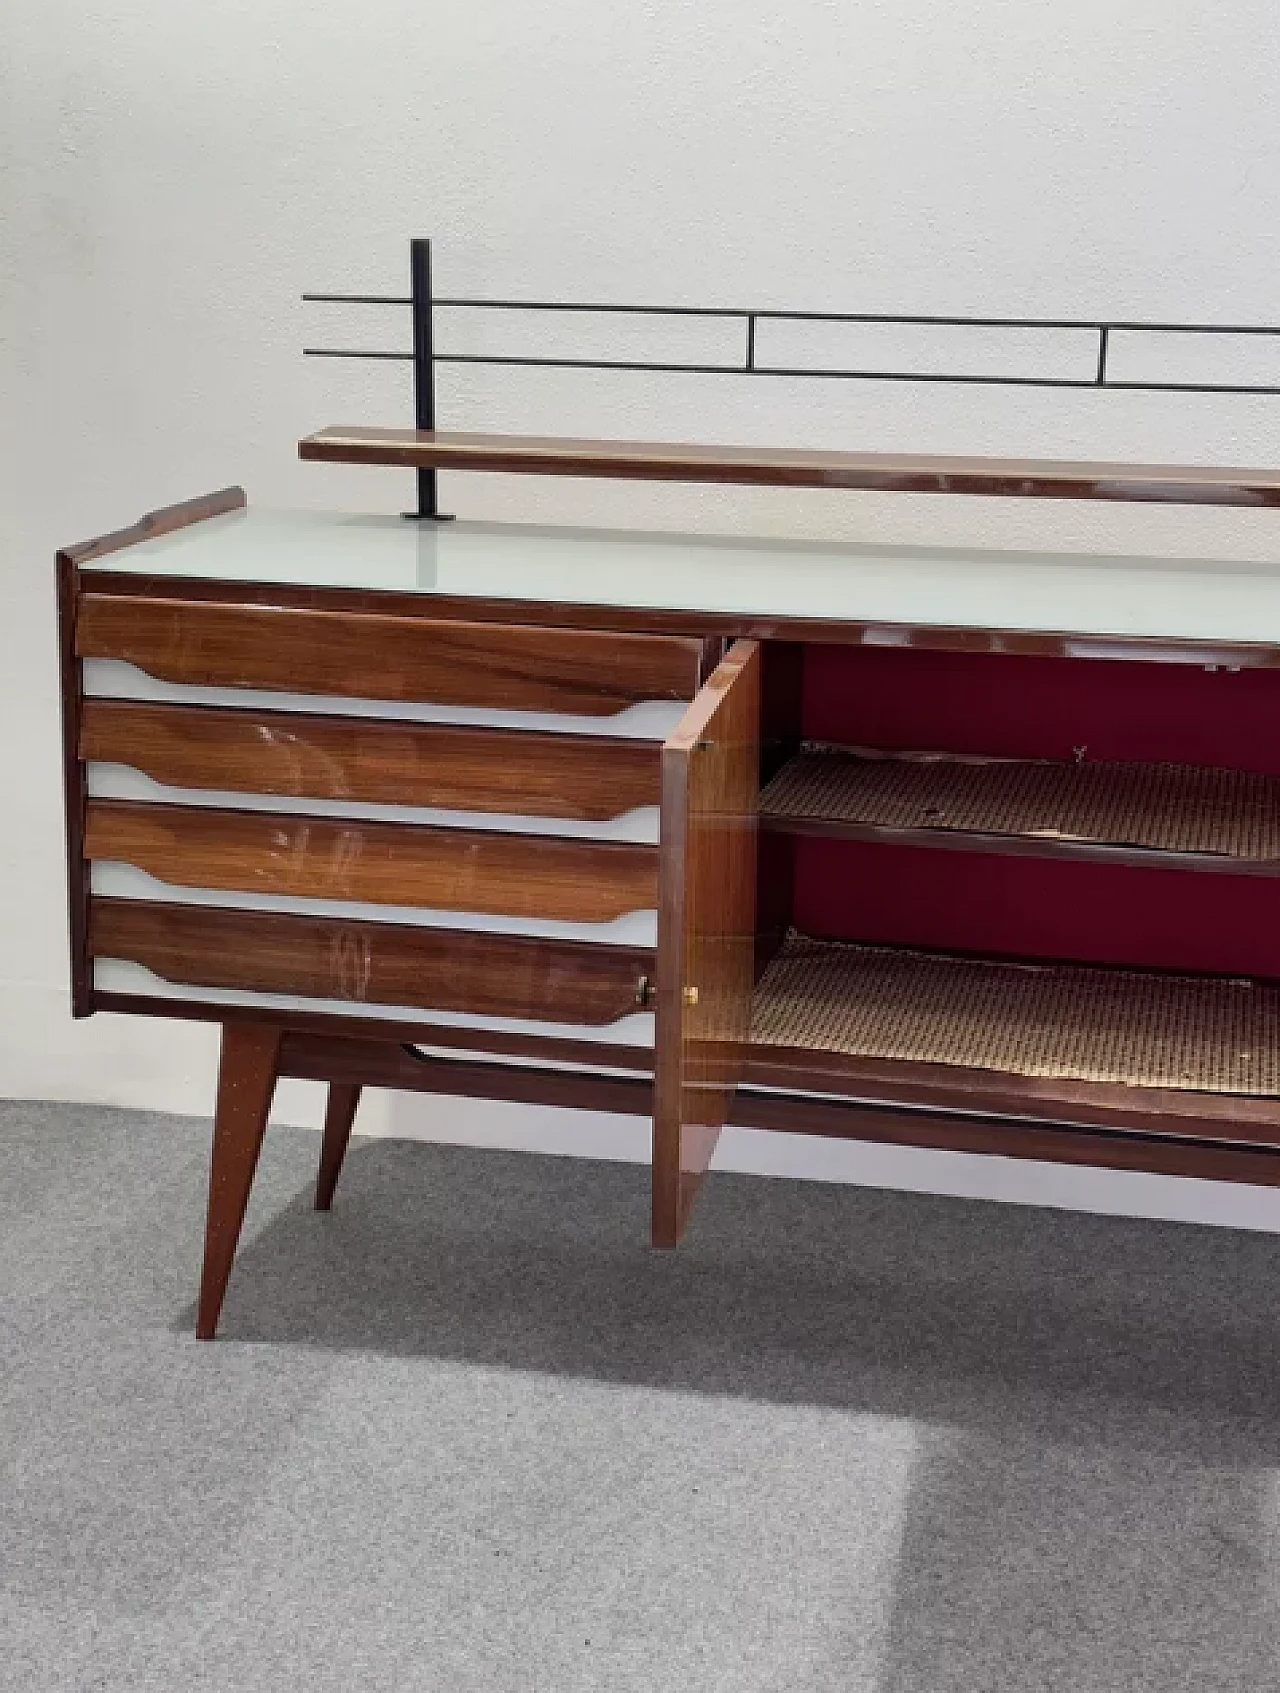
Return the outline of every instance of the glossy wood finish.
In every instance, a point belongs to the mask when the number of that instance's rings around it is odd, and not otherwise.
[[[331,1210],[336,1187],[349,1143],[362,1090],[361,1086],[343,1082],[331,1082],[328,1093],[321,1154],[314,1205],[317,1210]]]
[[[1211,1179],[1280,1185],[1280,1148],[1077,1125],[1067,1121],[1041,1121],[904,1109],[860,1099],[814,1098],[797,1093],[763,1092],[746,1085],[737,1089],[728,1119],[733,1126],[844,1139]],[[339,1077],[348,1084],[490,1098],[601,1112],[646,1116],[652,1107],[649,1083],[626,1077],[604,1077],[532,1066],[412,1059],[399,1047],[386,1042],[324,1039],[289,1033],[282,1047],[281,1074],[324,1081]]]
[[[76,1018],[87,1016],[93,1011],[93,988],[87,945],[90,875],[83,844],[88,788],[84,768],[77,757],[83,697],[82,666],[75,652],[75,631],[78,585],[76,569],[68,554],[59,554],[57,561],[57,607],[59,650],[63,788],[71,999],[71,1014]]]
[[[652,974],[653,954],[647,949],[485,933],[95,897],[90,908],[91,955],[136,962],[168,981],[200,987],[280,993],[344,1001],[376,1008],[380,1004],[589,1025],[606,1025],[636,1010],[642,982]]]
[[[419,1056],[390,1042],[329,1039],[291,1033],[285,1036],[281,1074],[354,1086],[374,1086],[447,1095],[539,1104],[563,1108],[648,1116],[651,1106],[651,1082],[646,1078],[594,1074],[527,1064],[512,1065],[477,1059],[460,1060],[433,1055]]]
[[[231,487],[144,515],[131,527],[64,548],[56,552],[56,575],[63,779],[72,1016],[79,1018],[90,1014],[95,1007],[88,951],[89,867],[82,848],[87,796],[86,776],[79,754],[84,705],[82,667],[76,648],[82,565],[147,540],[244,507],[246,499],[242,488]]]
[[[77,567],[146,541],[170,534],[199,522],[242,509],[247,505],[244,488],[232,486],[148,513],[128,527],[60,550],[57,557],[72,566]]]
[[[145,596],[104,596],[90,591],[81,596],[77,623],[77,655],[124,660],[171,683],[280,690],[284,692],[607,716],[640,699],[692,699],[700,678],[702,643],[696,639],[460,622],[425,623],[421,620],[353,612],[320,612]]]
[[[427,903],[422,852],[452,850],[451,832],[290,816],[275,857],[262,851],[262,828],[280,832],[283,820],[243,813],[190,810],[85,801],[83,759],[128,763],[170,786],[599,819],[660,799],[660,754],[642,743],[327,717],[80,698],[80,641],[139,641],[166,679],[395,699],[429,698],[423,678],[441,678],[450,701],[604,714],[640,698],[692,695],[710,642],[729,636],[980,651],[1172,657],[1184,662],[1276,666],[1280,649],[965,629],[910,628],[684,612],[146,578],[77,565],[244,501],[232,490],[59,555],[71,914],[77,1007],[221,1021],[225,1026],[199,1330],[215,1332],[277,1074],[314,1076],[331,1084],[317,1203],[330,1203],[364,1085],[655,1116],[653,1239],[678,1241],[722,1124],[1280,1185],[1280,1101],[1021,1079],[937,1065],[881,1063],[746,1045],[742,959],[750,957],[746,786],[748,762],[733,751],[762,733],[769,770],[796,737],[797,681],[779,644],[761,708],[758,653],[720,692],[702,692],[665,753],[658,1074],[647,1049],[378,1020],[380,1004],[603,1025],[636,1009],[639,984],[656,973],[651,951],[163,904],[88,899],[87,860],[97,848],[190,873],[193,864],[259,888],[262,864],[294,892],[376,900],[394,886]],[[236,992],[281,992],[345,1000],[359,1015],[279,1011],[95,991],[90,956],[131,958],[172,980]],[[761,839],[761,874],[777,898],[760,906],[771,923],[786,913],[788,839]],[[500,839],[520,857],[485,873],[530,902],[527,837]],[[1088,491],[1093,498],[1185,498],[1179,472],[1156,471],[1140,491]],[[1263,503],[1248,481],[1195,488],[1227,503]],[[1077,494],[1052,466],[1053,487],[1000,487],[992,484],[961,491]],[[582,898],[566,860],[553,897]],[[740,721],[763,710],[762,731]],[[354,866],[341,856],[355,834]]]
[[[278,1072],[282,1032],[275,1028],[249,1024],[227,1024],[223,1030],[211,1158],[204,1258],[195,1335],[204,1341],[214,1338],[255,1174]]]
[[[1086,631],[1010,630],[940,624],[907,624],[851,618],[821,619],[772,613],[728,612],[438,594],[417,594],[257,583],[226,583],[201,579],[86,571],[82,588],[104,597],[158,596],[202,603],[234,603],[306,609],[370,611],[428,623],[462,621],[632,633],[696,635],[706,640],[743,638],[829,645],[863,645],[973,654],[1010,654],[1034,657],[1103,657],[1241,668],[1280,668],[1280,643],[1106,635]]]
[[[651,845],[312,816],[100,800],[88,804],[85,850],[91,860],[129,863],[164,882],[193,887],[592,923],[610,921],[633,911],[657,908],[658,849]]]
[[[895,1110],[874,1104],[758,1092],[739,1088],[730,1121],[737,1126],[869,1142],[1037,1160],[1106,1169],[1120,1169],[1220,1181],[1280,1185],[1280,1151],[1261,1147],[1075,1127],[1070,1124],[954,1116],[923,1110]]]
[[[1280,1143],[1280,1101],[1190,1091],[1006,1076],[948,1066],[841,1057],[808,1049],[748,1048],[742,1086],[844,1095],[847,1111],[867,1100],[928,1108],[939,1121],[954,1113],[995,1115],[1011,1123],[1070,1123],[1089,1130],[1186,1141],[1202,1138],[1226,1145]],[[311,1042],[316,1053],[340,1047],[420,1047],[528,1059],[532,1065],[608,1066],[640,1076],[653,1069],[653,1049],[606,1043],[425,1024],[270,1009],[99,991],[95,1008],[114,1013],[210,1022],[231,1021],[269,1022]],[[386,1080],[375,1082],[361,1072],[369,1085],[400,1085]],[[846,1132],[858,1139],[856,1124]],[[419,1068],[404,1073],[422,1077]]]
[[[408,723],[374,719],[97,699],[83,701],[79,739],[81,759],[125,764],[171,786],[605,822],[638,807],[658,805],[660,794],[659,745],[632,738]]]
[[[890,491],[1263,507],[1280,506],[1280,470],[997,459],[567,439],[373,428],[331,427],[299,441],[299,457],[318,461],[529,474]]]
[[[756,876],[756,809],[760,755],[761,659],[757,644],[743,641],[734,644],[663,749],[662,852],[654,1122],[652,1234],[655,1246],[677,1245],[730,1108],[745,1063],[755,956]]]
[[[1050,1120],[1116,1131],[1280,1145],[1280,1100],[1175,1088],[1143,1087],[1059,1078],[1027,1077],[954,1065],[854,1057],[808,1049],[755,1046],[750,1049],[745,1075],[747,1085],[823,1092],[953,1112],[999,1115],[1023,1121]]]

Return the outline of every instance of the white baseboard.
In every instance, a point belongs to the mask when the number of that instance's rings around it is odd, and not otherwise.
[[[1190,1222],[1280,1233],[1280,1190],[1143,1174],[732,1129],[721,1138],[716,1169],[1055,1207],[1094,1213]],[[208,1117],[213,1109],[217,1034],[210,1025],[102,1014],[76,1023],[68,1016],[66,990],[41,984],[0,982],[0,1093],[7,1097],[75,1101]],[[648,1160],[649,1132],[647,1120],[497,1102],[370,1090],[356,1125],[360,1133],[499,1148],[630,1161]],[[318,1128],[324,1112],[321,1084],[291,1081],[280,1085],[272,1121]]]

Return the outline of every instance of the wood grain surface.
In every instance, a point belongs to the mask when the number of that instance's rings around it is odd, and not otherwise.
[[[252,1021],[316,1035],[324,1042],[340,1039],[385,1044],[388,1040],[429,1049],[457,1050],[462,1053],[515,1056],[559,1066],[607,1066],[648,1076],[653,1070],[653,1045],[639,1046],[578,1035],[561,1036],[507,1029],[476,1028],[444,1022],[424,1010],[420,1019],[398,1016],[392,1023],[373,1005],[366,1016],[356,1012],[272,1007],[259,1002],[230,1003],[200,996],[198,989],[180,999],[157,991],[126,992],[95,987],[94,1009],[114,1014],[220,1024],[230,1021]]]
[[[89,859],[128,863],[167,883],[194,887],[593,923],[657,906],[658,849],[650,845],[300,815],[100,800],[88,803],[85,850]]]
[[[868,1102],[757,1092],[740,1087],[730,1115],[734,1125],[834,1138],[1029,1159],[1087,1167],[1121,1169],[1222,1181],[1280,1185],[1280,1152],[1263,1146],[1076,1127],[1069,1123],[1024,1121],[954,1115],[914,1109],[894,1109]]]
[[[178,705],[94,698],[83,701],[79,737],[80,758],[128,765],[169,786],[598,821],[609,820],[640,806],[657,806],[660,795],[660,745],[634,738],[409,723],[365,718]]]
[[[202,1340],[214,1339],[256,1169],[277,1077],[282,1034],[278,1028],[242,1023],[223,1026],[209,1183],[204,1256],[195,1335]]]
[[[58,629],[63,783],[67,881],[71,1003],[73,1017],[88,1016],[95,1007],[87,944],[89,873],[82,846],[87,798],[86,774],[78,753],[84,708],[83,667],[75,645],[82,586],[80,565],[245,506],[244,490],[231,487],[146,514],[130,527],[58,550],[55,561]]]
[[[1280,505],[1280,470],[939,456],[592,440],[378,428],[330,427],[299,441],[299,455],[306,460],[564,476],[1003,496],[1266,507]]]
[[[90,907],[90,947],[93,957],[135,961],[169,982],[216,989],[257,991],[345,1001],[370,1008],[389,1005],[588,1025],[606,1025],[637,1009],[641,985],[654,968],[650,949],[464,931],[97,897]]]
[[[314,610],[365,611],[428,623],[460,621],[589,630],[702,636],[706,642],[741,638],[832,645],[886,645],[925,651],[1046,657],[1140,659],[1237,668],[1280,668],[1280,642],[1098,634],[1088,630],[1032,630],[834,617],[794,616],[785,611],[759,613],[452,594],[431,594],[150,576],[107,569],[85,571],[84,588],[104,597],[158,596],[204,603],[238,603]]]
[[[618,634],[485,623],[437,622],[367,613],[319,611],[87,592],[81,596],[77,625],[78,656],[125,660],[161,680],[195,685],[273,689],[287,692],[606,716],[642,699],[691,699],[698,689],[703,646],[698,638]]]
[[[66,554],[58,554],[56,573],[61,729],[61,759],[63,792],[71,1015],[76,1018],[87,1016],[93,1011],[93,986],[88,954],[87,936],[90,889],[89,868],[83,845],[87,800],[86,772],[77,755],[83,700],[82,665],[75,652],[75,628],[79,586],[77,568]]]
[[[360,1085],[334,1081],[329,1086],[314,1204],[315,1210],[326,1211],[331,1209],[336,1188],[349,1143],[362,1090]]]
[[[150,512],[128,527],[61,549],[58,557],[77,567],[148,540],[159,538],[194,524],[244,508],[247,500],[242,487],[230,486],[214,492]]]
[[[729,1110],[746,1060],[755,954],[756,886],[756,813],[760,752],[761,659],[758,644],[740,640],[729,651],[663,749],[663,797],[653,1175],[653,1242],[661,1247],[677,1245]]]
[[[1016,1119],[1064,1122],[1106,1130],[1280,1145],[1280,1100],[1198,1090],[1028,1076],[923,1061],[889,1060],[817,1051],[810,1048],[756,1045],[750,1049],[744,1077],[747,1085],[820,1092],[929,1108],[945,1113],[983,1113]]]

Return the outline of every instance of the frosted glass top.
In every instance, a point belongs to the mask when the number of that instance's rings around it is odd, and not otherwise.
[[[930,625],[1209,642],[1280,643],[1280,564],[740,539],[475,522],[421,524],[390,516],[244,509],[108,555],[88,568],[212,579],[645,608],[916,626]]]

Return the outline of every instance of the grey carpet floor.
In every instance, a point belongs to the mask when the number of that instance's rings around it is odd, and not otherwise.
[[[191,1121],[98,1109],[0,1105],[0,1687],[28,1692],[108,1689],[568,1693],[639,1689],[891,1693],[1223,1693],[1280,1689],[1280,1239],[805,1184],[713,1177],[680,1253],[646,1249],[647,1175],[641,1168],[357,1139],[331,1216],[309,1210],[318,1136],[272,1130],[218,1344],[191,1340],[208,1127]]]

